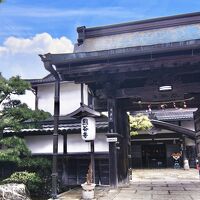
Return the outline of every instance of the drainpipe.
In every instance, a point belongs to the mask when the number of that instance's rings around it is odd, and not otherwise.
[[[52,172],[52,199],[57,199],[57,195],[58,177],[57,166],[58,148],[58,129],[59,123],[60,105],[60,77],[56,70],[55,70],[49,60],[47,60],[45,55],[39,55],[44,64],[45,69],[51,73],[54,76],[55,80],[55,87],[54,106],[54,124],[53,143],[53,153]]]

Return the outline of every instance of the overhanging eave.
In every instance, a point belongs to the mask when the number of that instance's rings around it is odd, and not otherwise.
[[[151,121],[152,123],[155,127],[164,129],[176,132],[176,133],[184,135],[193,140],[195,140],[195,131],[193,131],[189,129],[187,129],[177,125],[165,122],[157,120],[153,120],[153,118]]]
[[[97,63],[101,61],[106,61],[110,60],[111,61],[115,59],[121,59],[130,57],[135,56],[140,56],[149,55],[151,59],[153,55],[157,55],[165,53],[172,53],[179,52],[180,55],[183,51],[184,53],[185,54],[190,54],[194,53],[193,50],[198,49],[200,49],[200,39],[196,39],[198,40],[192,40],[177,42],[159,44],[143,46],[131,47],[115,49],[98,51],[88,52],[73,53],[65,54],[50,54],[50,53],[43,55],[45,56],[44,61],[47,60],[53,65],[55,65],[57,69],[61,66],[66,65],[74,64],[81,65],[85,63],[95,62]]]

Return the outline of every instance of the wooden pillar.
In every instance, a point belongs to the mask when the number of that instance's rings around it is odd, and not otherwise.
[[[91,151],[91,161],[92,171],[93,183],[95,183],[95,156],[94,158],[95,154],[94,156],[95,152],[94,145],[94,141],[93,139],[90,143]]]
[[[117,103],[117,132],[119,135],[119,144],[117,145],[118,147],[118,183],[124,185],[122,184],[127,184],[129,181],[129,166],[128,153],[128,149],[130,145],[130,141],[129,124],[128,116],[126,112],[122,106],[121,105],[120,100],[118,100]]]
[[[67,164],[68,160],[67,159],[67,134],[64,134],[63,137],[63,155],[64,153],[62,160],[62,186],[66,186],[68,183],[68,179]]]
[[[38,110],[38,88],[36,86],[35,91],[35,110]]]
[[[109,182],[111,187],[117,188],[118,186],[118,177],[117,160],[117,155],[116,142],[109,142]],[[111,133],[116,133],[117,130],[116,125],[117,127],[116,114],[117,110],[116,109],[116,100],[112,98],[109,98],[107,102],[108,112],[108,126],[109,124],[108,130],[111,135],[113,134]]]
[[[199,166],[200,166],[200,108],[198,108],[198,109],[194,114],[195,132],[196,130],[196,147],[198,160]],[[199,176],[200,174],[200,167],[199,168]]]
[[[67,134],[64,134],[63,137],[63,154],[66,155],[67,153]]]
[[[121,153],[120,157],[122,157],[123,161],[121,164],[122,168],[121,170],[122,182],[123,184],[127,184],[129,181],[129,164],[128,153],[128,149],[130,145],[130,139],[129,124],[128,124],[129,122],[127,113],[123,110],[121,110],[121,113],[118,121],[121,122],[121,131],[120,129],[119,133],[122,134],[122,138],[120,151]]]

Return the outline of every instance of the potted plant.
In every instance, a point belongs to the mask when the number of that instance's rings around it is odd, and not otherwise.
[[[96,184],[94,184],[93,179],[92,167],[91,162],[88,169],[88,172],[86,176],[86,182],[82,184],[81,183],[82,189],[82,199],[88,200],[93,199],[94,199],[94,191]]]

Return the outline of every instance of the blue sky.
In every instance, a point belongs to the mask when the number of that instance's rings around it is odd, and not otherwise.
[[[41,63],[37,55],[38,53],[52,50],[54,44],[59,43],[59,49],[64,51],[61,43],[64,41],[64,44],[69,48],[65,50],[71,52],[71,46],[70,42],[75,43],[77,38],[76,29],[79,26],[85,25],[86,27],[90,27],[139,20],[151,18],[199,11],[200,5],[200,0],[5,0],[5,3],[0,5],[0,56],[1,62],[0,71],[7,77],[18,74],[25,78],[39,78],[45,75],[45,72]],[[51,43],[51,48],[49,47],[49,43]],[[45,49],[41,50],[42,46]]]

